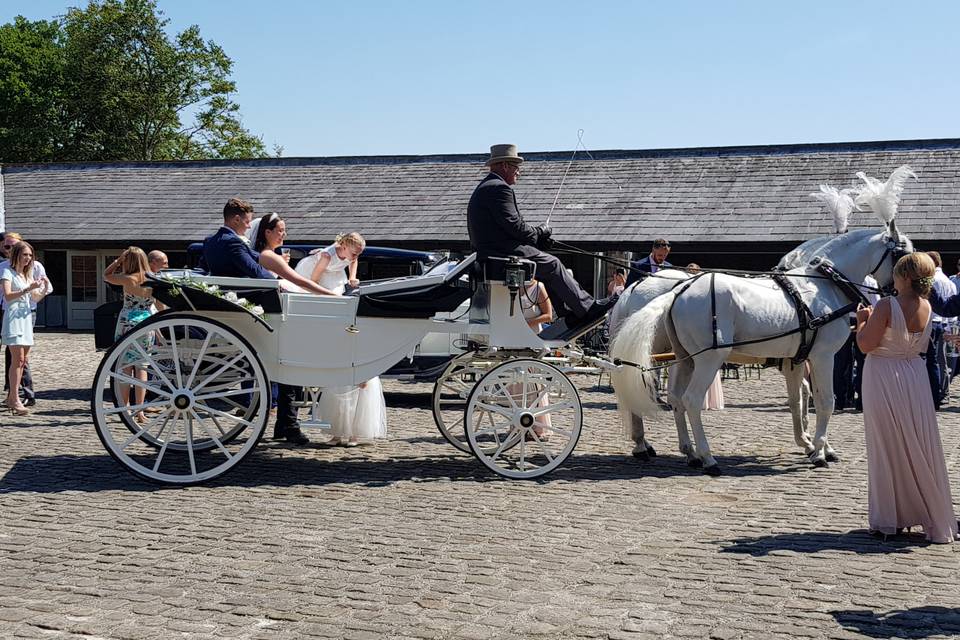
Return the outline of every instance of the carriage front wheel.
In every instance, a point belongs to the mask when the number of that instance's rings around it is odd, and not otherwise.
[[[264,368],[249,343],[226,324],[194,315],[163,313],[140,324],[118,340],[105,355],[95,377],[92,392],[92,412],[98,436],[111,456],[136,476],[169,484],[192,484],[215,478],[233,468],[253,449],[263,433],[269,414],[271,392]]]
[[[582,409],[577,390],[566,375],[552,365],[533,359],[518,359],[508,361],[493,368],[478,381],[470,395],[465,411],[466,438],[472,452],[483,464],[496,473],[507,478],[528,479],[543,476],[564,462],[574,449],[580,436],[582,424]]]
[[[477,354],[469,352],[452,359],[436,381],[432,394],[432,405],[434,421],[438,429],[445,439],[457,449],[467,454],[471,453],[463,427],[466,404],[471,391],[479,378],[488,370],[490,366],[481,366],[473,360]]]

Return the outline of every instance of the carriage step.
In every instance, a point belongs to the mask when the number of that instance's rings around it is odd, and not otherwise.
[[[324,429],[328,430],[332,428],[332,424],[328,422],[319,420],[301,420],[299,424],[301,428],[311,428]]]
[[[582,324],[576,319],[571,319],[575,324],[571,327],[567,325],[567,318],[561,318],[552,323],[549,327],[540,332],[539,336],[542,340],[549,341],[556,341],[571,342],[583,335],[592,329],[603,323],[607,319],[604,315]]]

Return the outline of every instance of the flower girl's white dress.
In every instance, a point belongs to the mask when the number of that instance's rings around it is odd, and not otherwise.
[[[364,387],[352,386],[324,388],[319,403],[320,414],[323,420],[331,423],[331,436],[345,440],[359,440],[386,437],[386,417],[385,402],[379,378],[372,378]]]

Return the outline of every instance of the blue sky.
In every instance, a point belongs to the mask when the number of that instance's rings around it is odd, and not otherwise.
[[[243,123],[269,145],[282,144],[285,156],[482,153],[494,142],[516,142],[522,151],[572,150],[580,128],[584,130],[584,145],[593,150],[960,137],[957,123],[960,2],[831,1],[621,2],[519,1],[508,3],[442,1],[158,0],[174,32],[194,23],[232,57]],[[21,14],[31,19],[49,18],[80,2],[61,0],[7,0],[0,5],[0,22]]]

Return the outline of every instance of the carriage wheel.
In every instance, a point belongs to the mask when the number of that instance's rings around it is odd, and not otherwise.
[[[561,371],[552,365],[537,360],[519,359],[509,361],[490,370],[476,385],[470,395],[465,412],[466,437],[471,450],[482,463],[501,476],[517,479],[527,479],[542,476],[556,468],[571,454],[579,439],[582,423],[582,408],[576,388]]]
[[[182,329],[175,332],[178,345],[179,360],[182,367],[192,369],[196,356],[203,341],[185,334]],[[207,346],[206,355],[207,362],[201,364],[204,370],[199,371],[198,376],[213,372],[210,368],[219,366],[224,361],[216,356],[230,353],[233,347],[218,344],[218,338],[214,338]],[[162,384],[164,372],[169,379],[175,375],[175,368],[172,358],[156,359],[157,370],[147,367],[147,385],[154,386]],[[251,421],[260,402],[239,402],[234,399],[226,397],[220,401],[230,406],[234,415],[242,417],[247,422]],[[170,355],[170,347],[166,332],[153,331],[153,339],[157,344],[156,353]],[[131,433],[141,432],[141,425],[135,421],[132,412],[122,411],[117,414]],[[231,367],[221,374],[220,385],[230,385],[230,377],[248,377],[252,373]],[[229,429],[219,440],[224,443],[230,442],[246,429],[246,425],[241,422]],[[120,407],[123,394],[122,383],[115,378],[112,393],[114,407]],[[212,439],[194,441],[194,450],[199,451],[218,446]],[[159,449],[163,444],[147,432],[141,435],[142,441]],[[133,385],[126,385],[127,404],[135,404],[134,389]],[[185,443],[173,442],[167,444],[168,450],[186,451]],[[146,399],[152,401],[159,396],[147,391]],[[122,357],[116,366],[121,370],[120,364]],[[135,348],[132,356],[137,354]],[[153,411],[160,410],[156,406]]]
[[[433,417],[438,429],[445,439],[456,448],[465,453],[471,453],[463,427],[466,404],[470,394],[477,381],[489,368],[481,367],[472,362],[474,353],[465,353],[450,362],[436,382],[432,394]]]
[[[92,412],[98,435],[111,456],[137,476],[170,484],[191,484],[217,477],[237,465],[253,448],[263,433],[269,413],[269,383],[262,365],[248,342],[224,324],[197,316],[182,314],[164,314],[139,325],[120,339],[106,354],[98,369],[93,385]],[[120,385],[145,391],[148,397],[143,403],[128,405],[121,398]],[[150,411],[142,423],[133,418],[140,409]],[[146,371],[145,381],[138,371]]]

